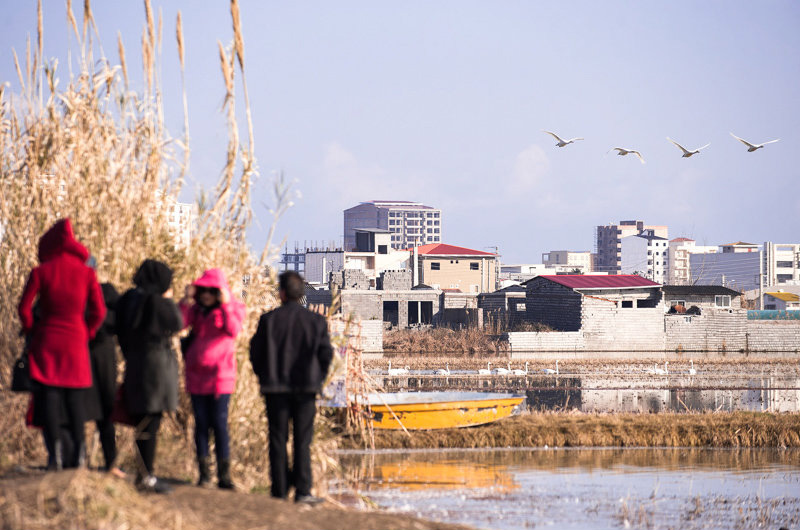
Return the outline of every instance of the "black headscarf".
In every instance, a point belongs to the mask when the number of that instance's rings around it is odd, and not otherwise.
[[[161,318],[161,313],[163,309],[161,302],[162,294],[168,290],[172,280],[173,272],[165,263],[147,258],[141,265],[134,276],[133,280],[141,295],[132,316],[131,328],[150,335],[160,335],[164,334]]]
[[[167,291],[172,281],[173,271],[164,263],[156,260],[146,259],[141,265],[134,276],[133,281],[135,285],[147,293],[160,295]]]

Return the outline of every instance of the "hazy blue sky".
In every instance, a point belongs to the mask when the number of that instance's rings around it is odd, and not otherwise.
[[[795,1],[551,2],[518,1],[280,2],[241,0],[247,67],[256,131],[256,151],[262,176],[255,214],[266,224],[271,172],[282,169],[303,194],[280,224],[279,232],[290,241],[341,239],[343,209],[369,199],[418,200],[443,209],[445,242],[481,249],[497,244],[505,262],[537,262],[548,249],[592,249],[595,225],[635,218],[669,226],[670,237],[687,236],[709,245],[735,240],[793,242],[800,240],[800,171],[798,165],[800,102],[800,3]],[[169,121],[176,136],[182,124],[173,28],[177,9],[182,9],[186,38],[194,181],[212,185],[223,166],[226,134],[220,108],[224,94],[215,41],[229,42],[232,34],[227,0],[157,2],[165,15],[163,68]],[[137,50],[145,15],[142,2],[93,1],[106,52],[116,61],[116,31],[123,33],[131,70],[141,71]],[[6,1],[0,23],[0,78],[17,86],[10,49],[23,50],[27,32],[35,36],[35,2]],[[63,0],[45,0],[45,54],[62,58],[61,79],[66,80],[65,51],[68,39]],[[587,139],[559,150],[541,128]],[[752,141],[782,140],[752,154],[729,136],[729,131]],[[690,148],[712,142],[701,155],[686,159],[664,137],[668,136]],[[640,150],[648,163],[605,153],[616,145]],[[263,229],[255,226],[249,239],[258,247],[264,240]],[[80,16],[82,2],[75,0],[75,14]]]

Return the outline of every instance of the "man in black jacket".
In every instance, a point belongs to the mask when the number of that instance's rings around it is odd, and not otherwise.
[[[316,408],[315,400],[329,369],[333,354],[328,333],[327,321],[324,317],[306,309],[299,302],[304,294],[304,281],[297,272],[287,271],[279,276],[279,293],[282,305],[278,308],[262,315],[250,344],[250,360],[265,398],[269,428],[269,450],[272,497],[287,498],[290,481],[295,488],[295,502],[317,504],[322,500],[311,495],[312,484],[310,451]],[[289,468],[287,457],[288,424],[290,417],[293,423],[294,449],[293,473]]]

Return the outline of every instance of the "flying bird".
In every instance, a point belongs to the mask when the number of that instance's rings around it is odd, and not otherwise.
[[[549,131],[544,130],[542,131],[554,137],[557,141],[556,146],[559,147],[564,147],[569,144],[576,142],[574,141],[584,140],[584,137],[573,138],[568,140],[564,140],[554,133]]]
[[[683,151],[683,157],[690,157],[693,155],[698,154],[703,149],[707,148],[711,144],[709,143],[694,150],[688,150],[673,140],[668,137],[666,139],[673,144]]]
[[[634,154],[638,157],[642,164],[645,164],[645,161],[642,156],[641,153],[635,150],[632,150],[619,147],[616,147],[610,150],[617,150],[619,156],[625,156],[629,154]]]
[[[731,136],[744,144],[748,147],[748,152],[753,152],[758,149],[763,148],[767,144],[778,142],[781,139],[777,139],[758,144],[753,144],[735,135],[731,132]]]

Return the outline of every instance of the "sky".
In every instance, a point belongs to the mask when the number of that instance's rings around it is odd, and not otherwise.
[[[798,164],[800,94],[800,2],[790,1],[563,2],[523,1],[286,2],[241,0],[247,80],[251,99],[260,177],[253,202],[257,222],[247,236],[256,250],[263,246],[270,221],[271,181],[279,171],[295,184],[295,204],[279,221],[277,233],[288,242],[342,241],[342,210],[368,200],[412,200],[443,209],[443,242],[482,250],[497,246],[503,263],[537,263],[549,249],[593,250],[595,226],[632,218],[669,226],[669,237],[686,236],[708,245],[739,241],[800,242],[800,170]],[[177,10],[183,11],[192,154],[190,200],[195,189],[214,186],[224,164],[227,134],[221,108],[225,91],[219,69],[217,40],[229,45],[232,35],[228,1],[153,1],[154,11],[163,10],[165,42],[161,65],[167,122],[175,137],[181,134],[183,119],[174,23]],[[131,73],[141,70],[138,45],[144,21],[143,2],[93,1],[92,5],[105,51],[116,61],[116,33],[123,35]],[[4,6],[0,29],[0,79],[18,88],[11,50],[24,51],[26,35],[36,33],[36,3],[1,0]],[[44,0],[45,56],[59,59],[64,81],[69,40],[63,0]],[[560,149],[542,129],[585,140]],[[729,132],[754,142],[781,139],[751,154]],[[607,152],[617,146],[640,150],[647,163]],[[701,154],[685,159],[667,136],[691,149],[711,143]],[[75,13],[80,22],[81,1],[75,0]]]

